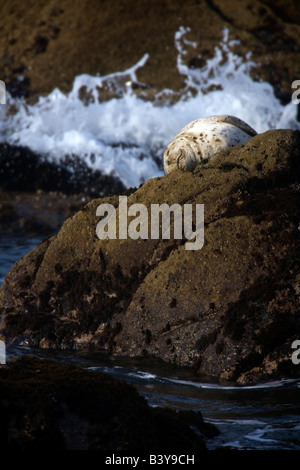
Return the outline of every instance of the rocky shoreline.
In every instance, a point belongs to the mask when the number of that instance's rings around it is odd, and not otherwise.
[[[148,355],[179,365],[192,367],[197,374],[240,383],[254,383],[281,377],[298,376],[300,369],[291,362],[291,346],[299,330],[299,214],[299,166],[300,131],[278,130],[257,135],[245,144],[220,153],[210,161],[189,173],[177,171],[163,177],[150,179],[139,188],[128,192],[128,204],[142,203],[149,208],[152,203],[205,204],[205,241],[203,249],[192,251],[185,250],[185,240],[131,240],[99,240],[96,234],[97,221],[96,210],[99,204],[109,203],[118,209],[119,199],[117,195],[92,200],[64,223],[58,234],[48,239],[12,267],[0,291],[1,307],[0,334],[9,342],[44,348],[80,348],[92,346],[105,349],[115,355],[139,356]]]
[[[42,349],[101,349],[114,356],[133,357],[153,356],[167,362],[189,367],[197,375],[232,384],[255,384],[281,378],[299,377],[300,367],[292,362],[292,342],[299,339],[300,253],[300,131],[274,130],[254,137],[245,145],[223,152],[191,173],[178,172],[161,178],[153,178],[140,187],[127,190],[118,178],[91,171],[76,155],[66,155],[58,165],[26,148],[2,142],[0,146],[0,236],[44,236],[44,242],[13,266],[0,290],[0,336],[6,343],[32,346]],[[271,84],[278,99],[284,105],[291,102],[291,83],[300,77],[300,9],[295,1],[273,0],[147,1],[126,0],[95,2],[76,0],[31,2],[30,7],[17,0],[11,0],[2,7],[0,47],[3,80],[12,97],[33,104],[57,88],[64,93],[71,91],[75,76],[86,73],[96,77],[127,70],[148,53],[146,64],[137,70],[137,81],[131,84],[132,93],[145,100],[176,100],[195,92],[178,69],[175,35],[181,27],[186,28],[185,51],[180,60],[191,70],[205,68],[226,33],[233,52],[245,62],[252,61],[251,78]],[[121,451],[195,452],[206,449],[205,441],[219,432],[204,421],[200,413],[176,413],[170,410],[150,408],[134,388],[107,375],[32,357],[12,359],[0,368],[0,434],[7,450],[79,449]],[[96,208],[103,203],[112,204],[118,212],[119,195],[126,195],[129,203],[143,203],[148,209],[152,203],[205,204],[205,244],[199,251],[185,251],[185,240],[98,240]],[[104,82],[98,97],[100,102],[120,97],[113,84]],[[84,105],[90,101],[89,90],[83,87],[77,92]],[[7,113],[13,116],[17,111],[16,104],[8,104]],[[163,93],[172,89],[171,98]]]
[[[277,96],[285,105],[291,99],[291,83],[300,76],[300,58],[299,9],[297,3],[292,1],[272,0],[231,1],[223,0],[174,2],[170,1],[149,0],[119,0],[113,3],[106,0],[100,4],[77,0],[65,0],[63,6],[56,0],[52,0],[41,5],[32,3],[27,9],[17,0],[12,0],[4,6],[0,20],[2,34],[0,40],[0,51],[2,67],[2,77],[11,95],[25,97],[32,102],[58,88],[63,92],[70,91],[75,77],[83,73],[105,75],[130,68],[148,52],[149,58],[145,66],[138,73],[138,82],[134,88],[134,92],[149,99],[155,94],[167,88],[180,93],[185,86],[184,79],[177,69],[177,54],[174,37],[180,27],[190,27],[187,39],[191,42],[183,61],[191,68],[202,68],[214,54],[214,50],[222,39],[224,28],[228,31],[230,40],[235,40],[234,49],[246,61],[250,60],[256,63],[251,75],[257,80],[266,81],[272,85]],[[191,47],[195,41],[198,48]]]
[[[125,187],[116,176],[108,175],[102,175],[99,170],[93,171],[81,160],[75,156],[66,156],[63,161],[56,163],[50,161],[35,153],[28,148],[5,143],[0,145],[0,233],[6,236],[23,235],[48,237],[57,233],[65,220],[76,213],[95,197],[104,196],[125,191]]]
[[[127,451],[134,452],[138,455],[151,452],[196,453],[206,450],[206,440],[219,434],[215,426],[204,422],[201,413],[191,412],[178,412],[165,408],[151,408],[132,386],[100,372],[84,370],[76,366],[60,363],[56,361],[29,356],[24,356],[10,360],[5,366],[0,366],[0,410],[1,414],[0,431],[2,446],[5,445],[5,451],[28,451],[89,450],[122,452]]]

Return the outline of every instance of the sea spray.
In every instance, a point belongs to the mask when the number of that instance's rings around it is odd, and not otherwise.
[[[228,114],[237,116],[247,122],[260,133],[272,128],[300,128],[300,124],[296,120],[296,107],[292,102],[284,107],[275,96],[271,84],[253,81],[250,75],[251,68],[254,64],[250,59],[250,52],[245,60],[232,52],[233,41],[229,39],[228,30],[224,30],[223,41],[215,50],[214,57],[208,60],[203,68],[191,69],[184,64],[185,51],[187,47],[197,48],[197,44],[186,39],[189,29],[182,27],[176,33],[174,39],[178,54],[177,65],[179,73],[183,75],[185,80],[185,87],[181,92],[181,99],[162,102],[162,96],[170,96],[174,93],[170,90],[157,94],[154,100],[150,101],[134,93],[134,86],[137,82],[136,72],[147,63],[149,55],[145,54],[135,65],[124,71],[100,77],[84,74],[76,77],[71,92],[64,94],[58,89],[53,90],[47,97],[40,97],[36,104],[30,106],[22,99],[14,99],[7,93],[7,106],[0,107],[0,141],[25,146],[53,161],[60,162],[66,155],[79,157],[92,169],[98,169],[104,174],[116,174],[127,187],[137,186],[152,177],[163,175],[162,158],[164,148],[183,126],[195,119],[214,114]],[[101,92],[104,88],[112,92],[110,99],[101,99]],[[5,111],[11,104],[17,110],[13,115]]]

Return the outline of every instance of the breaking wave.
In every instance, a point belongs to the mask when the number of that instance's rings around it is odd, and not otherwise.
[[[181,27],[175,35],[174,40],[177,51],[177,65],[179,73],[184,76],[185,88],[181,93],[179,99],[175,99],[175,92],[167,89],[157,94],[150,100],[143,96],[143,88],[147,90],[147,84],[138,83],[137,70],[146,64],[150,55],[146,54],[135,65],[125,71],[103,76],[80,75],[75,78],[72,90],[65,94],[56,88],[46,97],[40,97],[36,104],[30,105],[23,100],[7,96],[7,106],[0,106],[0,141],[27,147],[48,159],[58,163],[67,156],[75,156],[83,160],[90,168],[99,170],[104,174],[116,175],[128,187],[138,186],[149,178],[162,175],[162,155],[165,147],[182,127],[192,120],[212,114],[228,114],[235,115],[247,122],[260,133],[272,128],[300,128],[300,124],[296,120],[296,107],[292,102],[284,107],[275,96],[271,84],[254,81],[249,72],[254,64],[251,60],[251,53],[245,60],[231,51],[235,41],[229,40],[228,31],[224,30],[223,41],[215,50],[214,57],[206,62],[204,67],[196,69],[188,68],[184,63],[184,57],[188,48],[197,48],[197,44],[187,40],[188,28]],[[11,113],[12,105],[15,111]]]

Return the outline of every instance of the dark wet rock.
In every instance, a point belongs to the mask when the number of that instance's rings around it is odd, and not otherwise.
[[[57,233],[66,219],[72,216],[86,205],[91,198],[83,194],[75,195],[68,195],[57,192],[46,192],[39,190],[33,193],[29,192],[5,192],[0,190],[0,236],[11,237],[20,237],[24,236],[33,237],[48,237]]]
[[[104,175],[98,170],[93,170],[81,159],[75,155],[67,155],[57,163],[35,153],[26,147],[11,145],[5,143],[0,145],[0,188],[4,191],[8,191],[29,192],[33,193],[39,190],[46,192],[52,191],[61,192],[67,195],[74,194],[85,194],[86,196],[101,197],[118,192],[123,191],[125,187],[116,175]]]
[[[103,1],[100,9],[97,2],[83,2],[79,0],[65,0],[63,5],[56,0],[50,0],[42,5],[33,1],[27,9],[19,0],[13,0],[5,3],[1,11],[0,26],[2,33],[0,40],[0,50],[2,73],[1,79],[5,81],[9,92],[14,96],[24,96],[32,99],[50,93],[56,87],[65,93],[71,90],[75,76],[84,73],[105,75],[128,69],[148,52],[149,58],[145,66],[138,71],[138,81],[147,85],[148,90],[138,89],[134,91],[144,96],[150,96],[153,91],[159,92],[166,88],[178,91],[185,87],[184,78],[177,69],[177,52],[173,37],[180,27],[189,27],[188,40],[197,42],[197,47],[189,47],[184,59],[192,67],[205,65],[222,39],[224,29],[228,29],[230,38],[240,42],[234,46],[237,53],[248,60],[248,52],[252,53],[251,59],[257,64],[252,75],[258,80],[265,80],[273,85],[277,96],[284,102],[290,101],[292,82],[300,76],[300,54],[299,9],[296,1],[270,0],[209,0],[187,0],[183,2],[136,0]]]
[[[204,422],[201,413],[191,412],[178,412],[165,408],[150,408],[145,401],[132,386],[100,372],[83,370],[81,368],[52,361],[27,356],[9,361],[7,365],[0,367],[0,407],[1,417],[0,426],[1,450],[93,450],[118,451],[131,450],[139,453],[152,451],[175,452],[198,452],[206,449],[205,440],[218,434],[218,430],[214,426]]]
[[[99,240],[96,235],[97,216],[96,209],[101,203],[119,204],[118,196],[93,200],[74,216],[66,221],[57,236],[46,240],[11,269],[0,292],[1,312],[1,334],[9,341],[40,347],[79,348],[91,345],[106,349],[113,354],[135,356],[151,355],[175,364],[193,367],[197,373],[243,383],[299,375],[300,368],[292,362],[292,343],[298,336],[300,329],[299,305],[300,219],[300,131],[274,130],[256,136],[244,145],[224,151],[209,162],[199,166],[191,173],[176,172],[164,177],[150,179],[137,190],[128,195],[128,204],[143,203],[150,213],[150,205],[156,203],[205,204],[205,241],[202,249],[193,251],[185,250],[185,240]]]

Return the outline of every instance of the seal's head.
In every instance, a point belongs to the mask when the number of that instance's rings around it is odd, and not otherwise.
[[[182,171],[192,171],[195,166],[194,161],[195,163],[196,158],[194,150],[188,139],[182,137],[173,140],[166,148],[163,155],[164,164],[164,168],[165,174],[170,174],[174,169],[179,169]]]
[[[228,115],[217,115],[201,118],[193,121],[187,125],[177,134],[173,140],[166,148],[163,156],[165,173],[168,174],[177,169],[184,171],[193,171],[196,166],[208,160],[221,151],[230,147],[243,144],[258,133],[242,120],[236,117]]]

